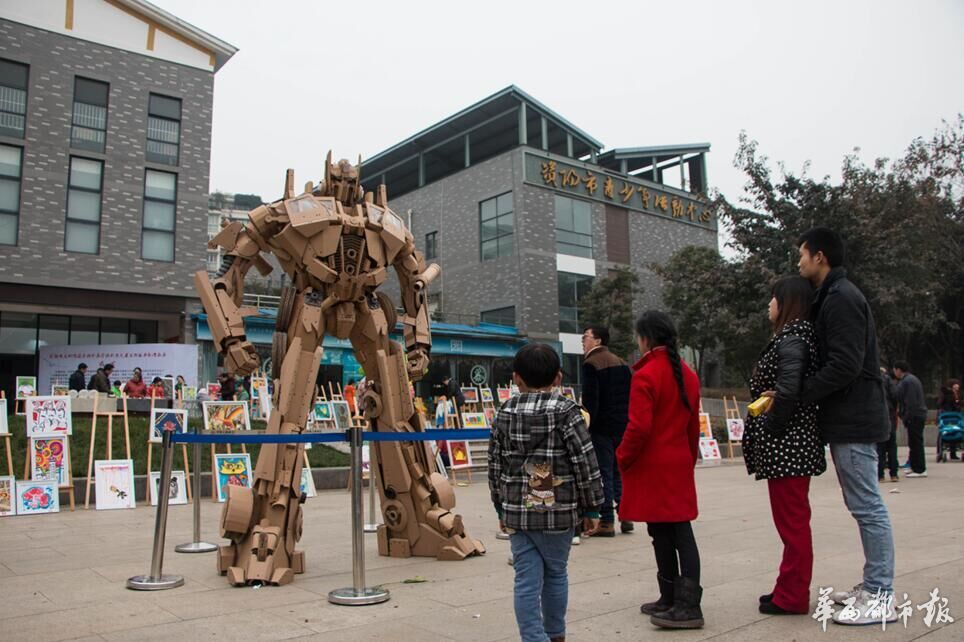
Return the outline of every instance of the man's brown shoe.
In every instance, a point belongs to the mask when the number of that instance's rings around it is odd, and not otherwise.
[[[595,528],[582,534],[585,537],[615,537],[615,528],[613,523],[602,522]]]

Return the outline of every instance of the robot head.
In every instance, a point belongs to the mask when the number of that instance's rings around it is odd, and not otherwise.
[[[321,189],[324,195],[334,197],[345,205],[351,206],[362,200],[364,193],[360,181],[360,172],[361,158],[358,164],[354,166],[346,159],[339,160],[337,164],[332,164],[332,154],[330,150],[326,158],[325,179]]]

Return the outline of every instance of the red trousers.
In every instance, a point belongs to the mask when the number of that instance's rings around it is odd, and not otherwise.
[[[784,549],[778,577],[773,592],[773,603],[785,610],[796,613],[808,613],[813,563],[813,550],[810,524],[811,512],[808,496],[811,477],[807,476],[769,479],[768,486],[771,508],[775,526],[784,545]]]

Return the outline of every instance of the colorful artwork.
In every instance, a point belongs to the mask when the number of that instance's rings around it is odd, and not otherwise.
[[[33,437],[68,435],[72,434],[71,409],[71,397],[39,397],[35,396],[27,398],[24,402],[26,417],[26,433],[28,438]]]
[[[712,431],[710,420],[710,415],[707,413],[699,413],[700,436],[703,438],[713,438]]]
[[[575,391],[573,387],[561,387],[561,394],[562,396],[575,402],[577,401]]]
[[[215,455],[215,466],[218,483],[217,490],[218,502],[225,502],[227,495],[227,486],[231,485],[251,488],[252,484],[251,473],[251,460],[249,454],[228,454],[220,453]]]
[[[519,387],[515,384],[510,385],[510,396],[514,397],[515,396],[521,395]]]
[[[36,437],[30,439],[31,465],[31,481],[55,481],[58,486],[69,485],[69,449],[67,437]]]
[[[458,441],[447,441],[446,446],[449,459],[450,467],[455,470],[472,466],[471,454],[469,448],[469,442],[466,440]]]
[[[302,494],[304,494],[308,497],[315,497],[317,493],[310,467],[305,464],[302,468],[300,489]]]
[[[2,476],[0,479],[0,516],[16,515],[16,482],[14,477],[10,476]]]
[[[196,400],[198,391],[197,387],[193,386],[182,386],[182,394],[183,400]]]
[[[152,429],[149,435],[149,441],[156,443],[162,443],[163,431],[168,429],[174,434],[182,434],[187,432],[188,422],[188,414],[186,409],[160,409],[156,408],[152,410],[151,421]]]
[[[346,401],[334,401],[329,403],[331,404],[334,416],[336,426],[338,430],[348,430],[351,426],[351,413],[349,405]]]
[[[699,445],[700,453],[704,463],[721,463],[721,454],[716,440],[711,438],[701,438],[699,441]]]
[[[36,377],[30,376],[17,376],[15,381],[16,393],[16,398],[20,400],[30,396],[35,396],[37,393],[37,384]]]
[[[69,396],[69,386],[55,384],[51,386],[51,396]]]
[[[489,426],[491,426],[496,414],[496,410],[492,407],[484,408],[483,413]]]
[[[732,442],[737,442],[742,441],[745,426],[744,425],[744,420],[739,418],[726,420],[729,440]]]
[[[209,382],[206,386],[208,395],[210,400],[214,401],[220,399],[220,393],[221,387],[219,383],[213,383]]]
[[[479,394],[478,389],[472,386],[468,386],[466,387],[461,387],[461,390],[465,398],[465,404],[475,404],[479,403]]]
[[[499,387],[497,390],[497,397],[500,404],[505,402],[509,400],[512,396],[510,388],[506,388]]]
[[[214,432],[232,432],[240,430],[251,430],[247,401],[210,401],[203,403],[204,426],[208,430]]]
[[[172,471],[170,480],[168,500],[170,505],[178,505],[187,504],[186,477],[184,471]],[[161,474],[158,470],[150,473],[150,502],[152,506],[157,506],[159,499],[159,495],[158,491],[160,483]]]
[[[321,401],[316,401],[313,408],[313,420],[317,422],[330,422],[334,421],[333,411],[329,402]]]
[[[480,413],[462,412],[462,420],[463,428],[469,429],[470,428],[488,428],[489,426],[484,413]]]
[[[16,515],[25,515],[53,513],[59,512],[59,494],[56,482],[52,481],[17,481],[16,486]]]
[[[368,479],[370,474],[371,466],[370,452],[370,448],[369,444],[363,444],[362,449],[362,475],[363,479]]]
[[[9,434],[9,430],[7,414],[7,403],[6,399],[0,399],[0,434]]]
[[[132,509],[136,507],[134,488],[133,459],[123,460],[95,460],[95,471],[96,510]]]
[[[161,383],[163,391],[162,394],[162,398],[167,399],[174,399],[175,385],[175,381],[173,377],[161,377]]]
[[[259,418],[266,420],[270,419],[271,407],[271,400],[267,378],[261,377],[252,377],[251,382],[251,392],[254,403],[253,408]]]
[[[481,387],[480,389],[481,399],[482,403],[494,403],[494,398],[491,389],[487,387]]]

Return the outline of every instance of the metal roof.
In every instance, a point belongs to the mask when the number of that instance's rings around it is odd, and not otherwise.
[[[549,119],[597,151],[603,148],[603,144],[516,86],[511,85],[491,95],[363,161],[363,175],[373,175],[402,160],[469,130],[513,109],[522,103]]]
[[[634,163],[628,162],[629,171],[650,166],[654,157],[658,163],[690,154],[698,154],[710,152],[710,143],[685,144],[623,148],[615,148],[602,153],[597,156],[597,162],[600,166],[620,172],[622,161],[637,161]]]

